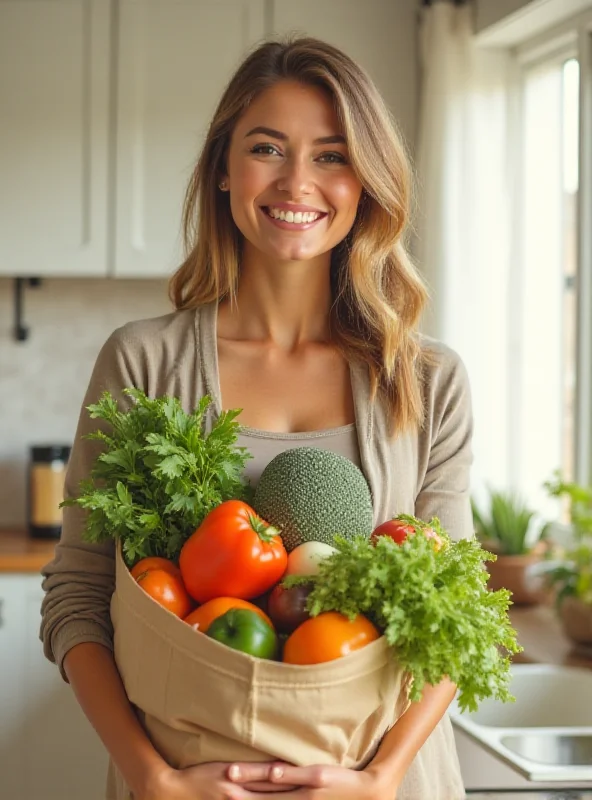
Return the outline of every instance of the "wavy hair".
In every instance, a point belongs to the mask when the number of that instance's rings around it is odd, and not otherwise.
[[[242,238],[233,220],[227,196],[217,188],[224,171],[232,132],[239,118],[257,95],[279,82],[289,80],[323,88],[331,96],[348,145],[350,161],[364,188],[354,224],[346,239],[333,250],[331,263],[332,303],[330,324],[333,339],[347,359],[367,364],[373,397],[378,393],[385,399],[393,434],[421,426],[425,417],[422,384],[423,354],[415,331],[428,294],[408,255],[404,240],[409,219],[412,194],[411,170],[401,136],[378,90],[365,72],[339,49],[311,37],[264,42],[245,59],[230,81],[213,116],[199,160],[188,185],[183,214],[183,228],[186,258],[170,281],[169,294],[177,311],[236,295]]]

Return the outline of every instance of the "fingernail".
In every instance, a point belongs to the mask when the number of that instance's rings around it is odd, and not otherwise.
[[[276,766],[271,769],[271,778],[272,780],[276,779],[280,779],[283,775],[284,773],[282,768],[277,766]]]
[[[231,780],[238,780],[240,777],[240,769],[238,765],[231,765],[228,771],[228,775]]]

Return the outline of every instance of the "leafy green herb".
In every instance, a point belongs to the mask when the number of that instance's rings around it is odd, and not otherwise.
[[[137,389],[124,389],[135,402],[128,411],[122,412],[109,392],[104,392],[98,403],[87,407],[91,418],[107,421],[109,432],[98,430],[85,437],[100,442],[106,447],[96,460],[90,479],[81,483],[79,496],[66,501],[61,505],[80,507],[89,511],[85,533],[89,541],[97,542],[112,538],[121,539],[125,560],[130,565],[141,558],[154,555],[177,559],[183,544],[213,508],[227,499],[249,499],[249,489],[243,479],[244,466],[250,455],[246,448],[236,447],[236,440],[240,427],[236,420],[239,410],[221,412],[207,435],[204,430],[205,416],[212,399],[204,396],[191,414],[185,413],[178,399],[165,396],[153,400]]]
[[[435,517],[427,524],[413,517],[401,516],[418,530],[430,527],[444,539],[444,546],[438,551],[431,540],[419,533],[410,535],[401,546],[385,536],[378,539],[375,545],[360,537],[352,542],[338,536],[335,541],[338,551],[321,562],[320,571],[308,600],[308,608],[313,617],[324,611],[335,610],[351,618],[360,613],[370,618],[384,634],[394,649],[396,659],[412,676],[411,700],[418,700],[426,683],[435,685],[447,675],[459,688],[458,702],[461,709],[476,710],[479,699],[493,696],[503,701],[513,700],[508,688],[510,675],[510,655],[521,650],[507,614],[511,594],[505,589],[494,592],[487,590],[484,562],[496,557],[484,550],[476,540],[451,541]],[[310,576],[285,578],[285,586],[311,581]]]

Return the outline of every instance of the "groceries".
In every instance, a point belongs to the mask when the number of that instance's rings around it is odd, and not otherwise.
[[[254,494],[241,477],[249,453],[236,445],[239,428],[234,411],[223,412],[207,434],[203,425],[210,399],[204,398],[194,413],[186,414],[174,398],[149,399],[141,392],[129,390],[135,405],[123,413],[107,393],[90,412],[111,425],[112,432],[91,434],[106,445],[79,497],[66,502],[90,510],[85,534],[92,542],[114,537],[139,587],[156,586],[149,596],[172,613],[174,625],[192,626],[196,636],[206,636],[247,656],[312,670],[312,665],[342,659],[380,639],[388,643],[393,671],[409,675],[410,700],[419,700],[423,687],[449,677],[459,688],[459,706],[474,709],[482,698],[511,699],[508,689],[510,657],[520,650],[508,618],[509,592],[487,590],[484,562],[493,558],[476,540],[453,541],[436,518],[424,521],[408,515],[397,515],[373,528],[372,495],[361,471],[345,458],[317,448],[303,447],[281,453],[267,467]],[[164,586],[183,587],[169,604]],[[136,562],[149,558],[142,568]]]

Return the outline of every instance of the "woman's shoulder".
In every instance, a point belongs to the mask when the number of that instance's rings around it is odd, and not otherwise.
[[[174,311],[160,316],[130,321],[117,328],[111,333],[109,340],[114,344],[126,350],[148,350],[167,342],[171,342],[189,336],[194,336],[196,316],[199,312],[198,308],[180,311]]]
[[[467,373],[463,359],[455,349],[441,341],[424,334],[419,334],[417,338],[424,376],[429,380],[449,380],[454,377],[460,380],[465,380]]]
[[[418,339],[422,366],[422,380],[428,416],[439,415],[452,405],[464,407],[469,410],[471,403],[469,377],[464,361],[460,355],[455,349],[441,341],[426,335],[420,335]]]

